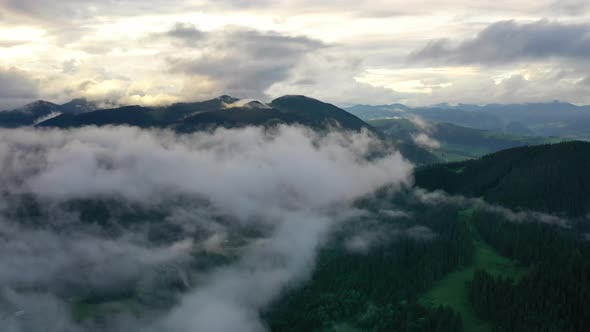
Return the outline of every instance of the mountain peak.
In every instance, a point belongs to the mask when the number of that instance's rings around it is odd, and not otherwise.
[[[21,107],[22,108],[38,106],[41,106],[52,105],[50,106],[57,105],[50,102],[43,100],[37,100],[33,102],[32,102]]]
[[[26,113],[39,111],[38,110],[40,109],[47,108],[58,108],[59,106],[50,102],[49,102],[42,100],[39,100],[32,102],[14,110],[15,111],[26,112]]]
[[[232,96],[227,95],[223,95],[216,98],[214,99],[222,101],[223,103],[230,104],[234,103],[240,100],[240,99],[232,97]]]
[[[370,126],[355,116],[332,104],[326,103],[316,99],[301,95],[287,95],[277,98],[271,102],[270,106],[277,109],[282,112],[296,114],[310,121],[318,123],[335,123],[348,129],[359,130],[362,128],[371,128]]]
[[[285,95],[275,99],[272,101],[273,103],[279,101],[279,102],[285,100],[299,100],[304,101],[302,100],[311,101],[318,101],[319,103],[319,100],[303,95]]]
[[[85,98],[76,98],[62,105],[61,106],[62,110],[67,113],[76,113],[74,114],[88,112],[96,110],[99,108],[97,104],[88,100]]]

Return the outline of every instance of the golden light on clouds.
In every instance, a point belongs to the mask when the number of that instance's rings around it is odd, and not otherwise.
[[[434,89],[450,87],[454,79],[477,75],[479,71],[474,67],[442,67],[438,68],[421,68],[399,69],[395,70],[389,69],[369,69],[354,78],[359,82],[364,83],[376,87],[381,87],[401,92],[410,93],[431,94]]]
[[[554,1],[499,0],[493,3],[461,0],[425,1],[410,4],[400,0],[378,0],[370,3],[345,0],[336,2],[292,1],[287,0],[279,2],[223,0],[218,2],[183,0],[152,1],[149,5],[139,1],[108,3],[96,0],[58,0],[52,1],[23,0],[18,4],[12,1],[0,2],[0,83],[15,76],[41,83],[37,98],[61,102],[73,97],[116,98],[122,103],[157,104],[180,100],[214,97],[218,94],[235,94],[239,97],[269,99],[285,93],[323,97],[336,104],[397,102],[401,101],[422,104],[461,100],[483,102],[502,102],[515,98],[511,92],[517,90],[522,101],[546,99],[552,101],[565,93],[571,102],[590,103],[590,69],[584,49],[574,46],[584,44],[583,36],[590,31],[590,7],[572,0],[562,6]],[[13,96],[5,96],[0,108],[23,101]],[[518,36],[519,44],[514,46],[505,36]],[[547,84],[560,89],[547,89]]]

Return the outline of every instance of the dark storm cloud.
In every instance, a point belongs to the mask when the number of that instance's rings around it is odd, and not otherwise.
[[[170,57],[168,61],[171,72],[205,76],[218,83],[226,93],[247,97],[258,98],[265,98],[264,91],[273,84],[284,80],[288,77],[290,72],[305,55],[323,47],[322,43],[313,39],[298,36],[294,37],[281,35],[273,32],[261,32],[252,30],[236,29],[208,33],[200,32],[195,28],[190,26],[177,24],[167,35],[171,35],[176,39],[183,38],[187,44],[194,42],[195,36],[202,36],[203,40],[199,44],[199,48],[203,50],[203,54],[197,57]]]
[[[447,39],[435,40],[430,42],[423,48],[409,55],[412,60],[444,64],[500,64],[523,60],[557,57],[577,58],[581,59],[590,56],[590,24],[564,24],[547,20],[542,20],[526,24],[521,24],[511,20],[494,23],[478,33],[476,37],[458,42]]]
[[[38,82],[31,78],[27,73],[14,68],[4,70],[0,68],[0,110],[3,110],[15,107],[21,105],[24,101],[28,101],[37,97],[39,88]]]

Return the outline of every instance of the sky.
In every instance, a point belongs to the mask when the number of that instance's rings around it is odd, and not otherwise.
[[[153,0],[0,0],[0,109],[9,109],[39,99],[60,103],[78,97],[121,104],[162,105],[176,102],[204,100],[224,94],[267,101],[285,94],[303,94],[339,105],[404,103],[411,105],[428,105],[438,103],[513,103],[561,100],[579,104],[590,104],[590,3],[586,0],[498,0],[494,1],[442,0],[405,1],[395,0],[356,1],[350,0],[313,1],[267,0]]]

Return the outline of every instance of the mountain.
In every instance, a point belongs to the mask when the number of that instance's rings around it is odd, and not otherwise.
[[[224,95],[210,100],[198,102],[180,103],[176,103],[169,106],[156,108],[157,112],[155,118],[165,123],[171,123],[180,121],[190,116],[198,113],[214,111],[224,109],[229,105],[233,104],[239,101],[239,99],[226,95]]]
[[[79,114],[96,110],[98,109],[98,105],[85,99],[75,99],[67,103],[60,105],[41,100],[31,103],[19,108],[7,111],[0,112],[0,127],[8,128],[12,128],[24,126],[29,126],[37,124],[61,114]]]
[[[246,126],[264,126],[281,123],[290,124],[301,124],[312,128],[321,129],[331,125],[350,130],[359,130],[363,128],[372,129],[368,124],[334,105],[324,103],[318,100],[303,96],[286,96],[273,100],[268,106],[258,101],[251,101],[240,106],[225,108],[230,104],[240,104],[238,99],[229,99],[224,96],[225,100],[221,105],[212,101],[196,104],[200,106],[206,105],[212,108],[196,112],[172,125],[181,132],[188,132],[206,128],[221,126],[228,128]]]
[[[575,137],[580,138],[590,138],[590,106],[578,106],[571,104],[556,101],[549,103],[509,104],[507,105],[495,104],[487,105],[482,107],[480,113],[494,114],[502,119],[505,124],[517,123],[522,125],[537,134],[547,136]]]
[[[366,129],[378,135],[388,144],[393,144],[402,154],[405,158],[418,165],[425,165],[440,162],[441,159],[429,151],[408,140],[400,140],[399,137],[384,137],[381,131],[377,129],[353,115],[333,105],[303,96],[297,96],[291,95],[278,98],[272,101],[269,105],[286,115],[292,115],[303,119],[301,123],[306,123],[313,127],[324,127],[328,125],[345,128],[351,130],[357,130]]]
[[[580,106],[556,101],[547,103],[501,104],[491,104],[483,106],[467,104],[459,104],[455,105],[441,104],[425,107],[410,107],[399,104],[371,106],[367,105],[359,105],[348,108],[347,110],[365,120],[371,120],[395,117],[408,118],[414,116],[419,116],[425,119],[436,122],[446,122],[462,126],[507,133],[513,135],[542,136],[556,136],[568,138],[590,139],[590,106]]]
[[[98,110],[77,114],[71,113],[63,114],[38,125],[44,127],[58,127],[63,128],[90,125],[129,125],[143,127],[169,127],[185,132],[220,126],[229,128],[233,127],[269,125],[279,123],[291,124],[296,123],[319,129],[331,126],[357,131],[363,128],[373,130],[371,126],[340,108],[308,97],[300,96],[287,96],[276,99],[267,105],[257,101],[244,102],[241,106],[239,99],[228,96],[223,96],[202,102],[186,103],[177,103],[169,106],[153,108],[134,106],[129,106],[105,110]]]
[[[92,125],[98,126],[111,125],[124,125],[135,126],[144,128],[158,126],[159,122],[154,119],[154,109],[138,106],[127,106],[114,109],[97,110],[90,112],[78,114],[65,113],[40,123],[36,126],[41,127],[54,127],[65,128],[78,127]]]
[[[365,120],[374,120],[392,118],[408,118],[418,116],[427,120],[435,122],[444,122],[456,124],[462,126],[486,130],[499,131],[503,131],[503,124],[501,119],[496,115],[479,112],[474,112],[461,109],[457,109],[446,105],[440,105],[429,107],[420,107],[414,108],[399,104],[393,104],[391,105],[372,106],[366,105],[359,105],[347,108],[347,110]]]
[[[425,165],[440,163],[446,160],[439,158],[439,156],[428,150],[410,141],[394,140],[392,143],[399,152],[407,159],[413,163],[418,166]]]
[[[400,112],[404,112],[410,110],[411,108],[405,105],[401,104],[392,104],[390,105],[380,105],[376,106],[366,105],[357,105],[347,108],[346,110],[362,119],[367,120],[380,119],[398,116]]]
[[[369,125],[354,115],[346,111],[331,104],[325,103],[315,99],[303,96],[289,95],[275,99],[271,102],[270,106],[284,113],[295,115],[303,119],[308,123],[320,126],[333,125],[352,130],[371,129]]]
[[[454,108],[416,108],[409,112],[410,116],[418,116],[431,121],[438,122],[445,122],[455,124],[461,126],[473,128],[500,132],[504,131],[504,124],[501,118],[492,113],[468,111],[466,110]]]
[[[481,197],[490,202],[517,209],[527,209],[578,217],[586,216],[590,208],[590,143],[578,141],[513,148],[488,155],[476,160],[426,166],[417,170],[415,174],[415,182],[417,186],[430,190],[441,189],[451,194],[458,194],[473,197]]]
[[[126,125],[144,128],[169,128],[181,133],[189,133],[202,130],[210,130],[218,127],[231,128],[250,126],[272,126],[278,124],[298,124],[320,130],[332,127],[355,131],[365,129],[382,138],[381,132],[355,116],[331,104],[325,103],[315,99],[303,96],[286,96],[278,98],[267,104],[256,101],[244,101],[226,95],[211,100],[189,103],[177,103],[169,106],[152,108],[137,106],[131,106],[80,113],[71,112],[61,114],[36,125],[40,127],[48,127],[67,128],[91,125],[99,126],[112,125]],[[393,145],[409,160],[418,165],[424,165],[442,161],[429,151],[408,140],[404,141],[394,137],[386,139],[387,146]]]
[[[88,100],[83,98],[77,98],[59,106],[62,113],[66,113],[73,114],[77,114],[94,111],[100,108],[97,103]]]
[[[189,117],[178,123],[172,126],[179,132],[193,132],[199,130],[203,130],[217,127],[232,128],[247,126],[267,126],[275,124],[292,124],[296,123],[316,127],[316,123],[310,123],[305,119],[289,113],[283,113],[275,109],[271,109],[238,107],[214,111],[202,112]]]
[[[54,114],[60,114],[62,110],[59,105],[40,100],[35,102],[34,102],[13,110],[0,112],[0,127],[11,128],[34,125],[36,122]]]
[[[417,135],[424,134],[436,141],[440,146],[430,151],[436,155],[442,160],[447,161],[455,161],[474,158],[505,149],[515,147],[529,145],[534,145],[559,142],[560,139],[554,138],[519,136],[484,130],[464,127],[448,123],[441,123],[429,122],[422,120],[419,126],[416,120],[411,120],[403,118],[391,119],[370,120],[368,123],[388,136],[407,141],[413,141]]]
[[[519,122],[509,122],[505,127],[505,132],[515,135],[530,136],[534,136],[534,131],[530,129],[521,123]]]

